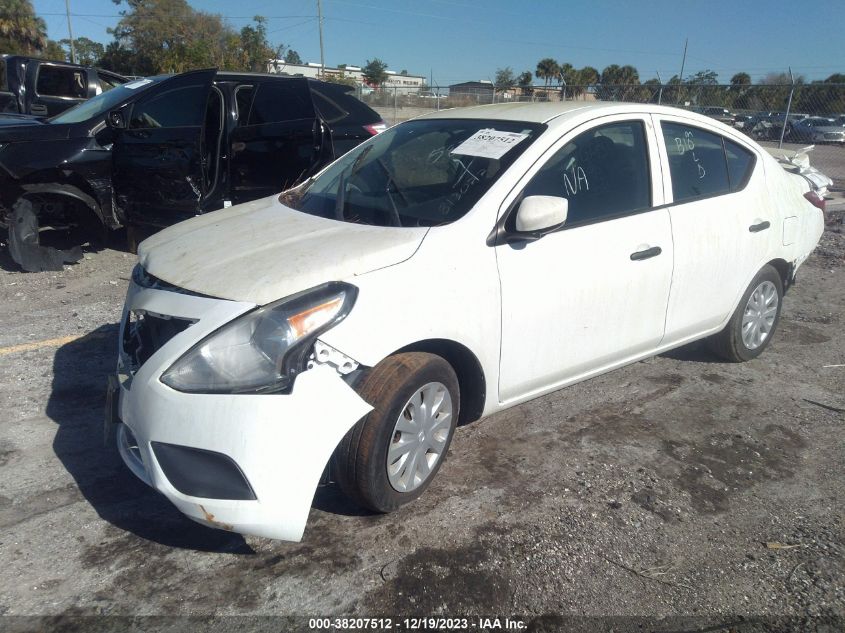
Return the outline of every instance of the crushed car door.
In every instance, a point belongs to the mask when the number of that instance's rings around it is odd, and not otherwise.
[[[202,143],[205,114],[215,70],[204,70],[177,75],[148,90],[129,107],[125,128],[117,132],[113,150],[113,187],[118,207],[123,210],[128,223],[158,226],[166,226],[200,213],[204,193]]]
[[[266,80],[238,89],[238,124],[231,137],[230,168],[231,198],[235,204],[278,193],[307,177],[319,166],[321,130],[310,95],[307,80],[295,78],[280,78],[276,80]]]

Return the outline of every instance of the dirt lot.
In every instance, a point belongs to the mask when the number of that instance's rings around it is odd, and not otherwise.
[[[836,618],[826,630],[841,630],[845,611],[845,545],[842,506],[845,485],[845,206],[829,215],[828,231],[786,299],[784,315],[772,346],[759,360],[739,365],[716,362],[699,346],[648,360],[458,429],[449,458],[434,484],[419,502],[391,516],[367,515],[346,504],[330,485],[318,492],[303,543],[291,544],[234,535],[195,525],[132,476],[102,441],[103,386],[114,363],[117,320],[134,257],[112,249],[90,254],[80,263],[57,273],[18,274],[0,245],[0,554],[0,628],[81,628],[80,619],[35,621],[11,616],[148,615],[516,615],[531,630],[580,630],[613,622],[613,630],[645,630],[628,620],[567,620],[565,616],[646,616],[651,630],[682,630],[676,621],[653,618],[689,617],[684,626],[720,625],[706,630],[748,630],[746,618],[788,616],[798,619],[765,622],[782,630],[817,630],[816,615]],[[265,630],[292,630],[270,619]]]

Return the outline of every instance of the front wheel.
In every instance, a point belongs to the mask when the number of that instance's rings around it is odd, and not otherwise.
[[[731,362],[743,362],[758,357],[769,344],[778,324],[783,304],[783,283],[778,271],[769,265],[765,265],[750,283],[725,329],[709,339],[711,349],[719,356]]]
[[[359,395],[375,408],[348,432],[335,451],[332,467],[334,479],[346,494],[361,505],[377,512],[390,512],[419,497],[430,484],[443,462],[451,442],[459,412],[460,398],[457,378],[451,366],[441,357],[426,353],[413,352],[393,355],[381,362],[366,375],[358,389]]]

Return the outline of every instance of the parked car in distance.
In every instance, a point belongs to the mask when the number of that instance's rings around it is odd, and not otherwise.
[[[728,125],[733,125],[734,121],[734,116],[727,108],[710,106],[706,106],[698,109],[698,112]]]
[[[800,142],[810,142],[818,144],[830,143],[841,144],[845,143],[845,127],[841,124],[837,124],[835,119],[823,117],[809,117],[793,122],[790,127],[789,140]]]
[[[41,117],[54,116],[91,98],[127,82],[127,78],[108,71],[62,62],[57,62],[15,55],[0,55],[0,113],[32,115]]]
[[[745,130],[748,123],[752,122],[754,118],[752,115],[736,115],[733,122],[733,126],[738,129]]]
[[[386,127],[379,115],[352,95],[349,87],[300,78],[206,70],[146,78],[121,85],[44,122],[0,120],[0,224],[9,225],[12,254],[25,269],[38,268],[46,262],[32,236],[38,237],[37,226],[83,226],[90,240],[101,231],[126,226],[145,235],[192,216],[279,192],[312,175],[328,163]],[[19,225],[9,220],[18,201],[25,201],[27,220]],[[26,235],[19,235],[15,227],[30,227]]]
[[[705,337],[726,361],[756,359],[774,337],[787,288],[823,233],[823,188],[802,174],[786,172],[775,158],[741,133],[710,118],[674,108],[639,104],[559,102],[491,105],[437,112],[400,124],[360,145],[310,180],[284,193],[195,218],[164,230],[142,243],[123,311],[117,372],[110,380],[106,423],[127,466],[189,517],[209,526],[292,541],[302,536],[316,486],[326,470],[351,499],[379,513],[394,510],[421,496],[442,465],[457,424],[486,416],[579,381]]]

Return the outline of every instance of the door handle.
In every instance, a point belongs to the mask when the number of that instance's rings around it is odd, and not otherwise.
[[[235,153],[243,151],[246,149],[246,143],[244,142],[237,142],[237,141],[232,143],[232,152]]]
[[[749,226],[749,232],[755,233],[760,232],[769,228],[770,228],[770,221],[763,221]]]
[[[662,253],[662,248],[655,246],[644,250],[635,252],[630,255],[630,259],[633,261],[638,261],[648,259],[657,256]]]

